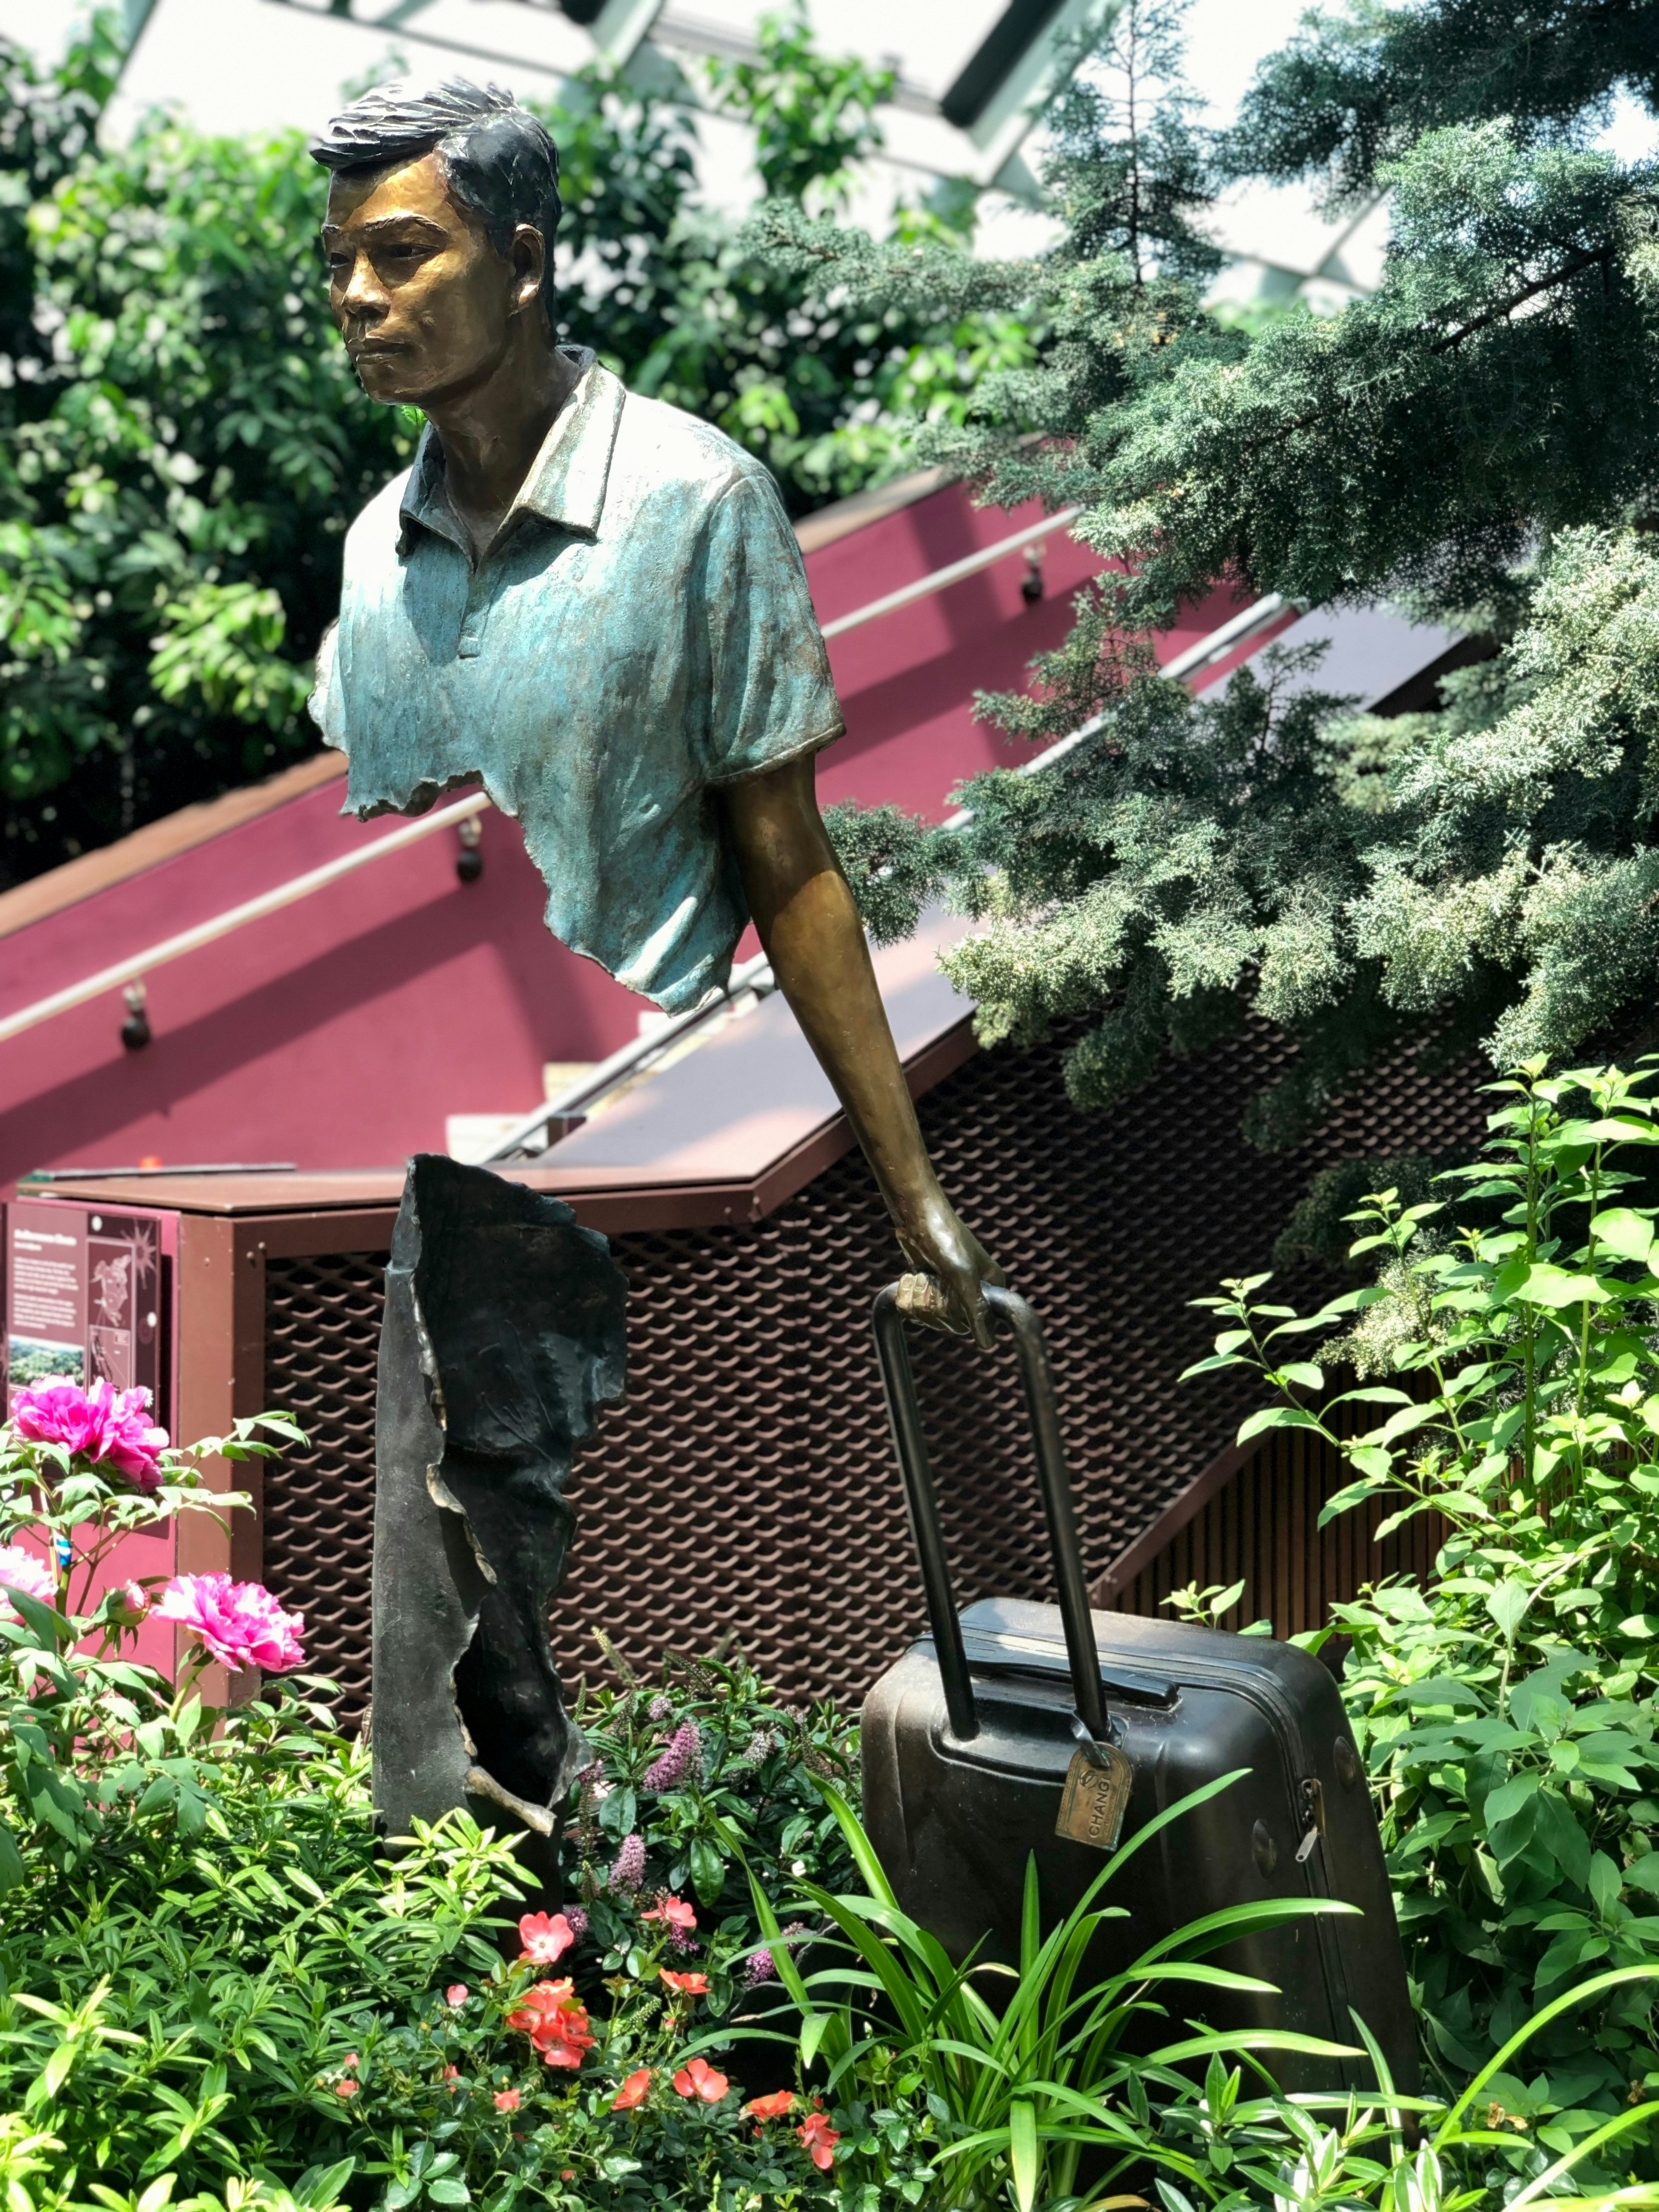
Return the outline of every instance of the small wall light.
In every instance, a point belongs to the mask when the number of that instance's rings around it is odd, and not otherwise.
[[[144,982],[136,979],[125,987],[123,995],[129,1013],[120,1030],[121,1042],[128,1051],[137,1051],[149,1045],[152,1040],[152,1032],[146,1010],[147,995]]]

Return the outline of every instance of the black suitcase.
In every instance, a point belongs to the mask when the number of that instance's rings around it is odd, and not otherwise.
[[[1356,2045],[1351,2007],[1376,2039],[1402,2094],[1419,2087],[1413,2020],[1379,1834],[1358,1753],[1331,1674],[1306,1652],[1272,1641],[1088,1608],[1048,1360],[1036,1316],[1012,1292],[988,1292],[995,1313],[1012,1327],[1022,1370],[1060,1605],[991,1599],[956,1612],[896,1288],[876,1300],[876,1334],[932,1629],[877,1681],[862,1707],[864,1815],[867,1831],[903,1908],[959,1960],[977,1945],[983,1957],[1015,1964],[1027,1854],[1036,1855],[1046,1930],[1066,1913],[1101,1869],[1103,1850],[1205,1783],[1239,1768],[1249,1771],[1133,1853],[1097,1902],[1129,1907],[1129,1918],[1104,1923],[1088,1961],[1103,1978],[1182,1924],[1238,1902],[1334,1896],[1364,1915],[1312,1915],[1249,1936],[1213,1955],[1217,1964],[1276,1984],[1279,1997],[1218,1991],[1177,2002],[1169,2028],[1196,2017],[1214,2029],[1274,2028]],[[1330,2062],[1276,2053],[1269,2066],[1286,2090],[1375,2087],[1370,2059]]]

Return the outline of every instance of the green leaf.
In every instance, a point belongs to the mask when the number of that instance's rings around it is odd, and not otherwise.
[[[1592,1276],[1567,1271],[1542,1261],[1522,1270],[1513,1288],[1504,1293],[1523,1303],[1558,1310],[1580,1304],[1601,1304],[1614,1294]],[[1510,1272],[1506,1267],[1498,1277],[1500,1285]]]
[[[710,1838],[700,1836],[693,1839],[690,1850],[690,1860],[693,1887],[700,1903],[710,1910],[718,1904],[725,1885],[726,1867],[720,1853]]]
[[[1270,1429],[1285,1427],[1297,1427],[1318,1430],[1322,1425],[1316,1416],[1302,1408],[1280,1405],[1261,1409],[1248,1417],[1237,1431],[1237,1441],[1241,1443]]]
[[[1283,1383],[1320,1392],[1324,1387],[1323,1371],[1318,1364],[1311,1362],[1296,1362],[1286,1365],[1278,1371]]]
[[[1510,1819],[1517,1814],[1540,1787],[1540,1778],[1536,1773],[1526,1773],[1514,1778],[1490,1793],[1486,1799],[1482,1817],[1489,1826]]]
[[[1018,2212],[1032,2212],[1039,2177],[1039,2152],[1036,2107],[1021,2099],[1011,2101],[1009,2117],[1010,2158]]]
[[[0,1894],[26,1880],[27,1869],[12,1832],[3,1823],[0,1821]]]
[[[1644,1264],[1648,1262],[1655,1236],[1653,1222],[1630,1207],[1613,1207],[1595,1214],[1589,1226],[1593,1245],[1598,1244],[1620,1258]]]
[[[1525,1583],[1511,1579],[1504,1582],[1489,1594],[1486,1601],[1487,1609],[1508,1643],[1514,1643],[1521,1621],[1531,1603],[1535,1592]]]

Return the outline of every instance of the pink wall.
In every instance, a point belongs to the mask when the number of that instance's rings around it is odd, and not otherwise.
[[[511,822],[488,811],[482,818],[484,876],[475,884],[457,882],[455,833],[447,830],[155,973],[147,984],[154,1042],[136,1054],[121,1048],[118,992],[0,1045],[0,1188],[33,1167],[287,1160],[302,1167],[380,1165],[443,1144],[447,1114],[525,1111],[541,1097],[543,1061],[597,1060],[634,1035],[643,1003],[553,941],[541,925],[542,889]],[[1018,590],[1025,563],[1018,554],[931,599],[835,641],[830,649],[849,734],[823,757],[818,783],[824,803],[850,797],[942,816],[958,778],[1021,753],[971,713],[975,690],[1020,688],[1032,655],[1058,644],[1070,623],[1070,594],[1100,564],[1061,532],[1048,540],[1043,600],[1028,607]],[[341,819],[336,781],[0,940],[0,1012],[9,1012],[395,827]],[[1039,510],[979,510],[951,486],[811,555],[808,571],[821,618],[828,621],[1018,529]],[[1224,618],[1232,601],[1219,593],[1166,647],[1171,653]]]

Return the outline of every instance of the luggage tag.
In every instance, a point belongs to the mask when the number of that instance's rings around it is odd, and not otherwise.
[[[1108,1852],[1115,1849],[1119,1841],[1133,1784],[1133,1768],[1126,1754],[1114,1743],[1101,1744],[1074,1717],[1072,1726],[1079,1745],[1070,1761],[1055,1826],[1055,1834]]]

